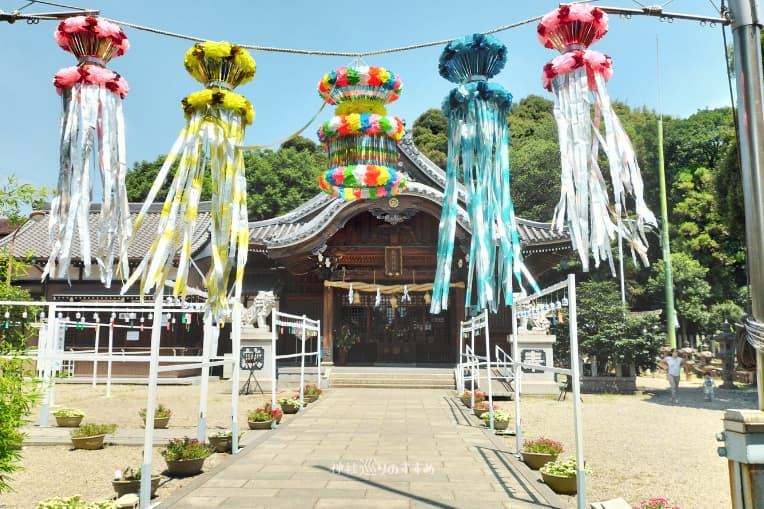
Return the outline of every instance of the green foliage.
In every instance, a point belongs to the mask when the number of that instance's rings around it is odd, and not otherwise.
[[[74,408],[64,407],[52,413],[55,417],[84,417],[85,413],[78,409]]]
[[[20,428],[27,423],[33,404],[40,398],[38,381],[34,378],[34,374],[28,367],[28,362],[20,358],[27,352],[27,343],[36,333],[29,324],[28,318],[24,318],[23,313],[27,312],[27,317],[33,316],[38,312],[38,308],[29,306],[4,306],[0,307],[0,317],[9,312],[7,329],[0,323],[0,355],[8,357],[0,358],[0,493],[11,490],[11,475],[20,468],[19,463],[22,451],[21,446],[25,435]],[[32,298],[27,291],[13,286],[6,286],[3,281],[0,285],[0,301],[28,301]]]
[[[655,357],[664,341],[663,335],[658,333],[658,317],[652,314],[633,316],[628,314],[628,308],[624,308],[621,302],[619,288],[615,280],[610,279],[603,281],[583,281],[577,287],[577,315],[579,347],[580,354],[596,355],[598,364],[598,373],[609,373],[613,363],[634,363],[638,369],[654,369]],[[554,348],[556,360],[555,364],[568,366],[570,362],[570,351],[568,317],[563,322],[551,327],[557,338]]]
[[[187,436],[182,439],[171,439],[166,447],[161,452],[165,459],[171,461],[197,459],[206,458],[211,455],[213,449],[207,444],[194,439],[189,439]]]
[[[500,409],[493,410],[494,422],[509,422],[511,417],[508,413]],[[490,421],[490,411],[485,413],[480,416],[480,420]]]
[[[301,408],[302,404],[298,398],[282,398],[278,400],[278,404],[283,407],[288,406],[292,408],[297,408],[297,409]]]
[[[323,392],[323,390],[319,388],[316,384],[305,384],[303,392],[304,395],[313,396],[320,396]]]
[[[270,410],[263,407],[259,407],[254,410],[248,412],[247,417],[248,422],[268,422],[274,419]]]
[[[563,477],[573,477],[577,476],[577,466],[575,457],[570,457],[564,460],[560,460],[549,462],[540,468],[541,472],[551,475]],[[587,474],[591,473],[589,468],[585,466],[584,470]]]
[[[48,190],[43,187],[37,187],[30,184],[22,184],[13,174],[6,177],[0,177],[0,217],[8,218],[9,222],[13,225],[18,225],[27,217],[23,211],[27,207],[34,209],[40,209],[48,194]]]
[[[70,497],[54,497],[43,500],[37,504],[36,509],[116,509],[115,503],[110,501],[89,502],[79,495],[75,495]]]
[[[161,403],[158,403],[155,407],[154,418],[166,418],[171,417],[172,411]],[[146,408],[142,408],[139,412],[140,417],[145,420],[146,414]]]
[[[705,278],[709,270],[685,253],[671,253],[671,260],[674,289],[675,306],[682,329],[688,333],[701,332],[708,322],[709,316],[706,300],[712,289]],[[665,266],[662,260],[657,260],[652,267],[652,274],[647,283],[646,291],[652,298],[655,304],[665,307]]]
[[[326,169],[326,156],[322,151],[302,150],[287,145],[276,152],[268,150],[246,153],[244,157],[246,169],[247,189],[247,206],[250,221],[266,219],[286,213],[309,199],[319,192],[317,181],[318,175]]]
[[[114,424],[89,423],[83,424],[80,427],[72,429],[70,432],[71,437],[76,438],[89,437],[108,434],[115,432],[118,427]]]
[[[412,138],[418,150],[428,158],[436,165],[445,170],[448,147],[448,120],[440,109],[429,109],[417,118],[413,125]]]

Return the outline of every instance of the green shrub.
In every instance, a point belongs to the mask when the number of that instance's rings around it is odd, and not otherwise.
[[[114,424],[106,424],[89,423],[81,425],[79,428],[72,429],[70,433],[73,438],[88,437],[113,433],[118,427]]]
[[[523,443],[522,452],[533,453],[559,455],[564,449],[561,443],[552,439],[541,437],[533,440],[524,440]]]
[[[161,453],[166,459],[170,461],[206,458],[211,455],[213,449],[207,444],[194,439],[189,439],[187,436],[182,439],[172,439]]]
[[[510,415],[504,411],[500,409],[493,410],[494,422],[510,422]],[[490,412],[486,412],[480,416],[480,419],[487,421],[491,420],[490,419]]]
[[[84,417],[85,413],[79,409],[73,408],[64,407],[52,413],[56,417]]]
[[[54,497],[43,500],[37,504],[36,509],[116,509],[116,505],[112,502],[108,501],[93,502],[89,502],[81,497],[80,495],[75,495],[70,497]]]
[[[172,411],[167,407],[160,403],[155,406],[154,418],[167,418],[172,415]],[[139,412],[140,417],[145,420],[146,414],[146,408],[142,408]]]

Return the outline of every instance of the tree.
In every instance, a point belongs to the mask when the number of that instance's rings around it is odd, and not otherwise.
[[[615,363],[628,364],[634,363],[637,369],[652,369],[655,365],[655,359],[665,339],[664,335],[658,332],[658,318],[655,314],[630,315],[627,308],[622,307],[617,283],[612,278],[604,281],[585,281],[578,284],[576,292],[577,298],[576,302],[579,346],[579,353],[597,357],[597,373],[606,374],[611,372]],[[570,341],[567,319],[553,326],[553,332],[557,337],[554,349],[557,364],[569,365],[570,353]]]
[[[47,189],[43,187],[37,187],[30,184],[23,184],[13,175],[0,179],[0,217],[6,217],[11,225],[17,225],[23,222],[27,218],[23,210],[27,208],[38,209],[42,207],[43,202],[46,198],[48,193]]]
[[[687,254],[675,252],[671,254],[671,259],[674,288],[674,299],[680,325],[684,334],[703,332],[709,320],[708,306],[706,302],[711,291],[711,287],[705,278],[708,270],[697,261]],[[665,266],[662,260],[658,260],[652,267],[652,275],[648,280],[646,290],[655,304],[665,308]],[[673,326],[672,323],[665,326]]]
[[[432,108],[426,111],[416,119],[413,125],[412,137],[417,149],[435,164],[445,170],[448,147],[448,121],[441,110]]]
[[[125,184],[127,191],[128,200],[131,202],[143,202],[147,197],[152,186],[158,175],[160,170],[166,159],[166,155],[160,155],[153,161],[142,161],[135,163],[132,169],[127,172],[125,179]],[[164,200],[170,187],[171,183],[179,164],[179,160],[176,160],[156,196],[155,200]],[[210,200],[211,196],[211,180],[209,172],[206,172],[203,179],[201,200]]]

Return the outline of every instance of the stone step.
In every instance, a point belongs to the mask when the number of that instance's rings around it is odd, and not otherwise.
[[[424,384],[420,383],[404,384],[367,383],[360,382],[348,381],[349,382],[334,383],[333,381],[330,385],[331,388],[375,388],[398,389],[432,389],[453,390],[454,388],[453,384],[449,385],[437,384]]]
[[[386,379],[361,377],[355,378],[347,378],[337,379],[332,377],[330,381],[332,385],[347,383],[385,384],[388,385],[402,385],[400,384],[413,385],[419,384],[436,385],[454,387],[455,385],[452,380],[433,379],[420,379],[392,378]]]

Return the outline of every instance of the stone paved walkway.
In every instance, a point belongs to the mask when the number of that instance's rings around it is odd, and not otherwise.
[[[205,507],[238,508],[354,508],[501,508],[566,507],[562,502],[506,449],[512,442],[490,435],[448,390],[334,389],[294,417],[288,416],[278,429],[264,432],[237,455],[213,471],[203,475],[162,503],[162,507],[181,508]]]

